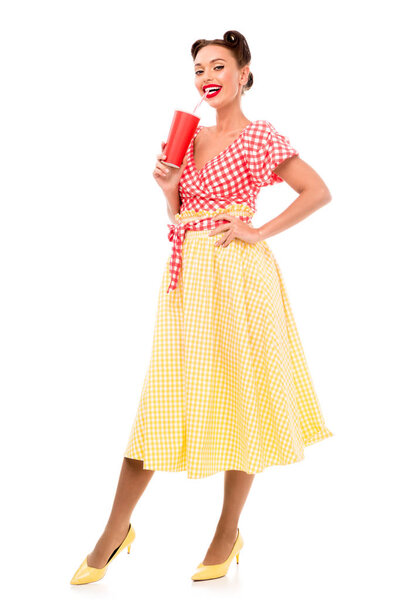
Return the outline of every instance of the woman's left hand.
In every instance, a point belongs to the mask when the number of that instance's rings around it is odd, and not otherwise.
[[[255,244],[262,239],[257,228],[254,228],[252,224],[243,221],[237,217],[226,213],[222,213],[211,218],[215,223],[219,219],[230,221],[210,231],[209,236],[224,232],[227,234],[215,243],[215,247],[221,245],[224,247],[228,246],[233,239],[237,238],[251,244]]]

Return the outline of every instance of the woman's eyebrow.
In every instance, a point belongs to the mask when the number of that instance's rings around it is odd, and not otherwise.
[[[215,58],[217,59],[213,59],[209,62],[211,63],[221,60],[226,62],[225,59],[221,58]],[[194,67],[198,66],[202,66],[202,64],[200,63],[195,63]]]

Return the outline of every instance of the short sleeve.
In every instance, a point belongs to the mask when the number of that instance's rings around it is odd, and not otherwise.
[[[273,185],[273,184],[285,181],[275,173],[274,169],[285,160],[293,156],[298,156],[299,152],[293,147],[288,137],[285,136],[277,131],[272,124],[264,120],[255,122],[255,127],[249,130],[248,134],[243,142],[248,168],[250,172],[251,178],[256,185],[263,186]]]

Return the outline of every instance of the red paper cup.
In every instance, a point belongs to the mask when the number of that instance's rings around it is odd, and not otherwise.
[[[175,110],[167,141],[162,154],[166,154],[166,159],[159,161],[171,167],[179,168],[182,164],[185,154],[199,122],[201,118],[191,113],[183,111]]]

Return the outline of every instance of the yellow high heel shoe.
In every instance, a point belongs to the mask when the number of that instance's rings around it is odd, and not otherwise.
[[[82,584],[97,581],[103,578],[109,565],[120,552],[127,546],[128,548],[128,553],[130,553],[131,544],[135,538],[135,532],[130,523],[128,532],[125,538],[119,547],[116,548],[110,556],[105,566],[101,568],[90,567],[87,563],[87,556],[83,561],[75,573],[70,582],[72,584]]]
[[[219,578],[225,576],[233,558],[236,554],[236,562],[239,563],[239,553],[244,544],[244,542],[238,528],[237,537],[231,552],[227,559],[222,563],[210,565],[205,565],[201,562],[197,567],[197,571],[191,576],[192,580],[196,581]]]

